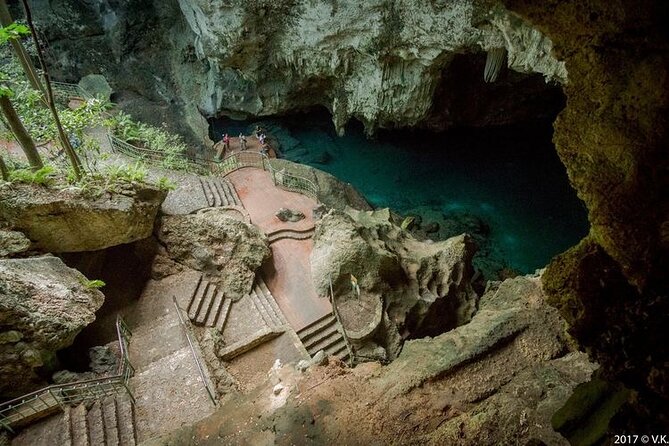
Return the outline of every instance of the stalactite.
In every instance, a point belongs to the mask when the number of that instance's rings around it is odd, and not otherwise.
[[[484,82],[495,82],[498,76],[505,59],[506,53],[506,49],[502,47],[503,48],[493,48],[488,50],[485,68],[484,71]]]

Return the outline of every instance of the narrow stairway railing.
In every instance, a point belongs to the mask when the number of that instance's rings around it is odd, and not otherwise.
[[[197,352],[187,324],[183,317],[182,313],[183,309],[178,304],[176,297],[173,295],[173,302],[181,325],[187,338],[190,348],[192,354],[202,380],[204,386],[213,405],[217,406],[216,392],[206,374],[200,360],[200,356]]]
[[[116,322],[116,329],[119,343],[120,361],[115,375],[96,379],[78,381],[59,385],[52,385],[0,404],[0,425],[11,432],[12,428],[28,420],[34,420],[50,414],[55,410],[61,409],[68,405],[73,406],[85,402],[116,394],[121,390],[126,391],[134,405],[135,400],[127,384],[134,371],[128,357],[128,343],[132,334],[122,318],[118,316]]]
[[[351,344],[345,329],[343,325],[336,305],[332,282],[329,276],[329,282],[330,300],[337,323],[341,329],[341,333],[343,337],[345,344],[349,354],[349,366],[352,367],[356,362],[355,352]]]
[[[51,85],[55,96],[67,99],[73,98],[77,98],[88,99],[92,98],[93,96],[80,86],[76,84],[52,81]]]
[[[221,160],[210,160],[202,158],[192,158],[185,155],[166,154],[160,151],[135,146],[109,133],[108,138],[113,151],[135,158],[151,162],[162,162],[168,157],[176,157],[196,170],[205,171],[223,177],[242,168],[252,167],[262,169],[269,172],[275,185],[289,191],[300,193],[318,201],[319,188],[313,181],[293,173],[287,172],[283,169],[277,170],[266,155],[259,152],[247,151],[234,153]]]

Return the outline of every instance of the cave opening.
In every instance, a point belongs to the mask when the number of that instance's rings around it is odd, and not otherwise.
[[[102,280],[105,284],[101,289],[106,298],[103,304],[97,311],[95,321],[84,328],[76,337],[72,345],[57,352],[61,370],[65,369],[77,373],[90,371],[89,349],[118,341],[115,323],[117,314],[132,315],[132,308],[141,295],[145,285],[151,277],[152,262],[157,250],[157,242],[152,237],[128,244],[115,246],[99,251],[67,253],[59,254],[67,265],[80,271],[90,280]]]
[[[519,274],[527,274],[546,266],[552,257],[575,245],[588,231],[587,210],[569,183],[565,168],[559,159],[552,141],[554,120],[564,105],[564,95],[559,87],[546,85],[541,76],[502,71],[496,83],[488,84],[483,81],[485,54],[455,56],[436,89],[430,116],[419,128],[379,129],[372,140],[367,137],[363,125],[356,119],[349,120],[343,137],[337,136],[329,111],[321,107],[285,116],[243,121],[221,118],[210,121],[210,136],[217,142],[225,132],[235,135],[241,132],[249,133],[259,123],[279,142],[281,157],[326,171],[359,190],[374,207],[388,207],[402,218],[413,215],[414,221],[410,229],[418,238],[440,240],[466,232],[473,236],[480,249],[473,262],[488,280]],[[457,115],[448,110],[461,110]]]

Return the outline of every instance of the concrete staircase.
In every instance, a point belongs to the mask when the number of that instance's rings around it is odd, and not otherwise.
[[[297,334],[310,356],[314,356],[318,351],[324,350],[327,356],[335,356],[343,361],[347,361],[350,356],[346,343],[339,329],[337,321],[333,313],[324,316],[298,331]]]
[[[270,328],[277,328],[288,324],[270,291],[262,278],[257,274],[255,284],[251,291],[250,296],[254,305],[260,314],[266,325]]]
[[[196,325],[211,327],[215,327],[222,332],[229,314],[232,301],[224,296],[222,292],[218,290],[216,286],[200,276],[196,288],[191,297],[187,311],[189,319]]]
[[[268,241],[270,244],[279,240],[286,239],[301,240],[305,240],[313,237],[316,228],[312,227],[306,229],[298,230],[287,228],[277,230],[268,234],[267,233]]]
[[[12,446],[49,446],[53,445],[66,446],[133,446],[137,444],[134,409],[132,403],[127,395],[108,396],[97,401],[89,408],[82,404],[73,408],[66,406],[64,412],[24,429],[17,437],[12,440]]]
[[[233,206],[243,206],[233,184],[226,179],[214,176],[207,176],[205,177],[199,177],[204,194],[210,207]]]

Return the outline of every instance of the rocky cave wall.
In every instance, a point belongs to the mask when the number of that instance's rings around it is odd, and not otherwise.
[[[419,126],[442,129],[457,125],[501,125],[518,119],[534,119],[548,103],[554,109],[558,83],[566,83],[567,73],[563,63],[551,56],[552,43],[538,31],[500,6],[477,0],[439,1],[377,0],[351,3],[332,0],[237,0],[217,3],[208,0],[130,1],[121,3],[105,0],[86,2],[40,0],[34,3],[35,14],[49,44],[55,77],[73,82],[92,72],[106,75],[124,109],[142,119],[159,125],[164,122],[197,143],[207,138],[204,118],[225,114],[233,117],[270,116],[322,105],[332,113],[336,129],[342,133],[346,122],[353,117],[361,121],[370,133],[379,127]],[[504,68],[495,87],[488,92],[515,113],[497,113],[473,93],[463,108],[462,87],[472,83],[474,92],[487,88],[483,81],[485,53],[505,48],[505,62],[513,74],[509,75]],[[452,63],[462,54],[474,55],[475,64]],[[523,101],[528,96],[543,98],[538,101]]]
[[[504,0],[507,7],[523,16],[553,40],[555,57],[565,61],[570,81],[565,87],[567,105],[556,121],[554,139],[558,153],[579,196],[587,205],[592,230],[586,240],[551,262],[543,278],[549,298],[570,324],[572,333],[600,364],[607,378],[620,380],[637,391],[638,423],[665,426],[669,424],[669,341],[666,327],[669,287],[669,159],[667,149],[667,121],[669,101],[669,37],[665,29],[669,18],[669,4],[661,1],[546,1]]]

